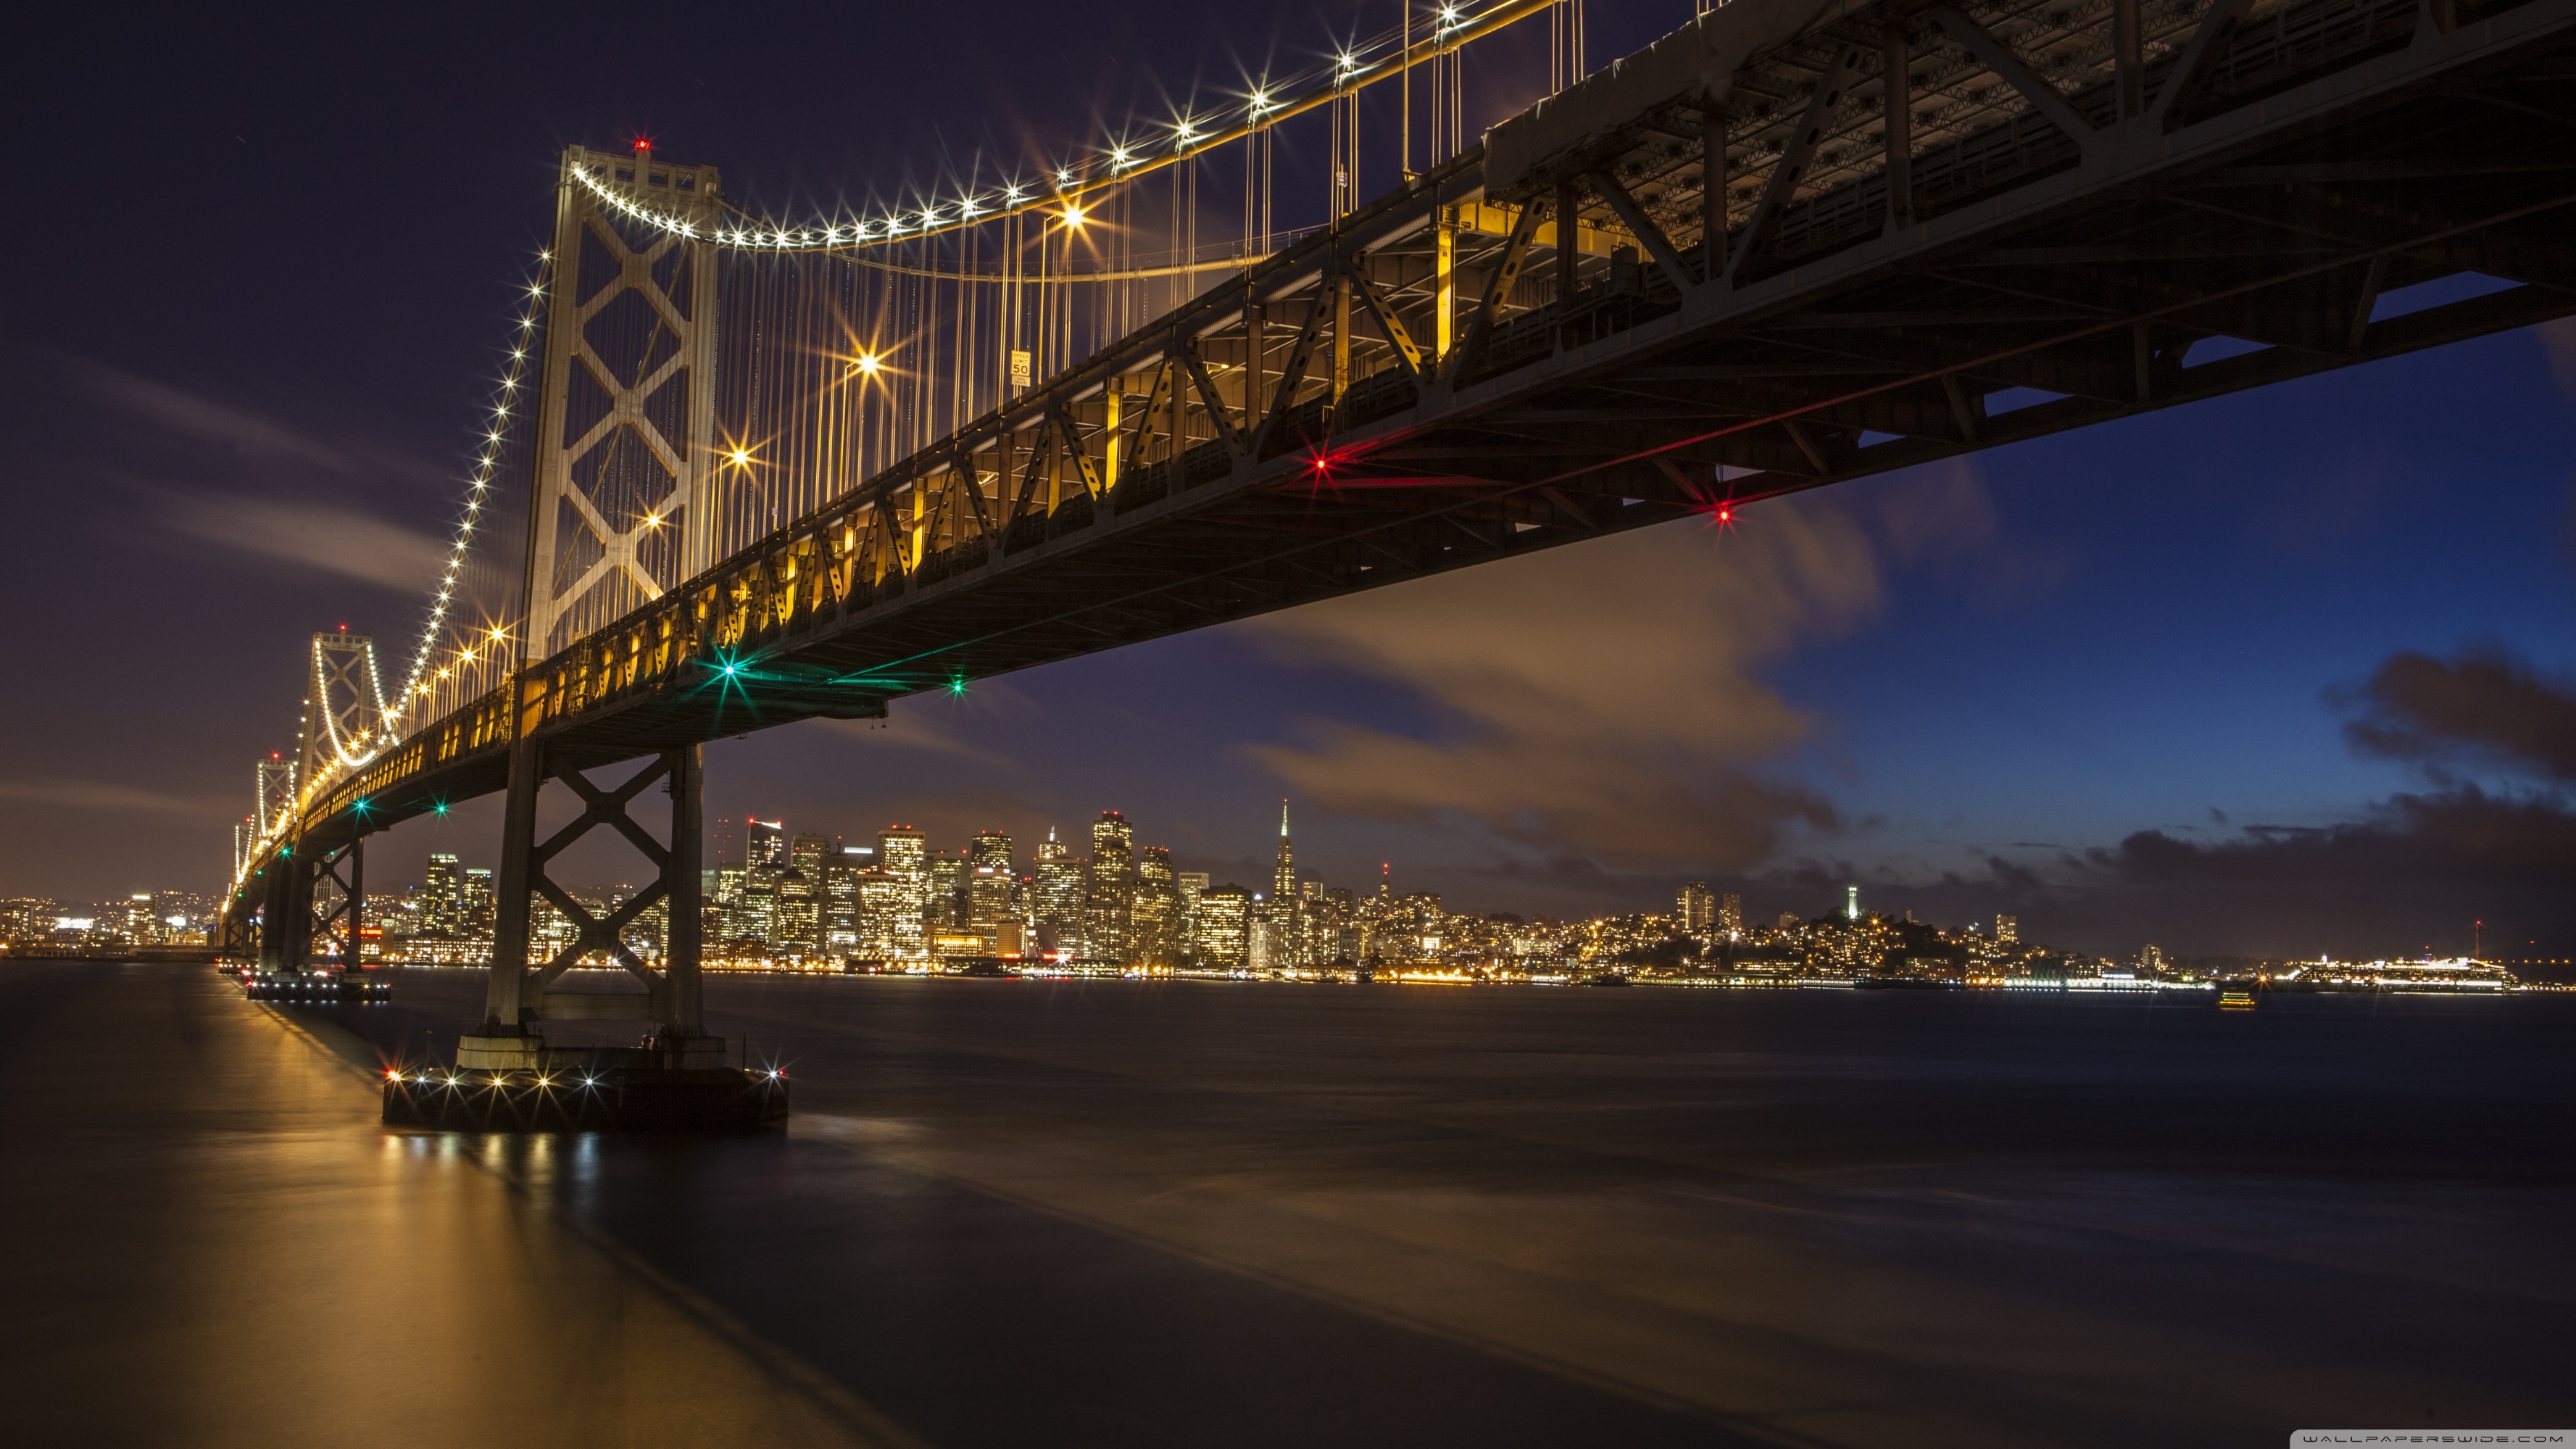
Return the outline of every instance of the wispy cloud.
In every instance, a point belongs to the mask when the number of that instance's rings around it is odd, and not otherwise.
[[[322,504],[270,501],[246,496],[153,488],[162,506],[162,523],[172,531],[258,557],[278,560],[398,590],[424,589],[436,580],[446,555],[445,542],[359,511]]]
[[[1333,809],[1387,820],[1462,815],[1528,847],[1578,854],[1620,869],[1737,868],[1773,855],[1793,824],[1828,832],[1840,822],[1823,796],[1752,772],[1807,736],[1810,723],[1753,672],[1802,638],[1842,632],[1875,611],[1882,593],[1878,558],[1866,531],[1841,507],[1799,500],[1765,505],[1732,534],[1682,524],[1404,584],[1269,617],[1252,626],[1285,656],[1379,677],[1412,688],[1443,721],[1430,739],[1339,720],[1309,722],[1307,744],[1254,746],[1253,755],[1295,787]]]
[[[343,450],[315,440],[265,418],[219,403],[182,389],[89,359],[60,355],[53,360],[59,371],[88,391],[153,426],[191,438],[228,445],[255,460],[293,461],[341,475],[356,472],[360,462]]]
[[[220,802],[201,797],[189,798],[125,785],[61,779],[29,780],[0,780],[0,798],[95,812],[150,813],[190,816],[230,813]]]
[[[996,770],[1017,768],[1015,758],[973,743],[968,736],[976,726],[1026,716],[1037,708],[1026,695],[999,680],[976,683],[962,697],[943,694],[913,697],[894,701],[885,720],[839,720],[826,722],[832,729],[867,740],[871,745],[946,755]]]

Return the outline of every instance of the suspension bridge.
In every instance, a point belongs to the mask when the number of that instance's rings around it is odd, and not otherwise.
[[[2576,311],[2576,0],[1737,0],[1596,71],[1562,41],[1546,98],[1471,138],[1461,124],[1458,69],[1471,42],[1564,7],[1524,2],[1438,9],[1215,114],[1031,174],[896,211],[781,221],[734,207],[715,168],[574,147],[562,155],[554,234],[498,394],[451,560],[406,678],[389,689],[363,635],[316,636],[299,756],[262,765],[260,810],[238,841],[223,947],[274,974],[356,955],[365,837],[469,797],[506,795],[487,1019],[461,1043],[460,1066],[542,1071],[548,1021],[648,1021],[664,1067],[720,1068],[698,985],[702,743],[814,717],[878,717],[893,698],[1383,585],[2548,320]],[[548,861],[592,828],[620,832],[657,871],[651,887],[596,917],[547,876]],[[1333,202],[1320,226],[1271,229],[1269,145],[1283,125],[1328,127]],[[502,617],[463,621],[458,570],[495,537],[501,486],[525,472],[517,603]],[[1401,88],[1401,164],[1377,195],[1359,195],[1361,95]],[[1197,246],[1199,178],[1243,170],[1235,240]],[[644,988],[616,998],[554,992],[560,973],[596,952],[619,960]],[[529,960],[529,903],[543,895],[578,927],[553,960]],[[639,961],[619,933],[657,904],[670,922],[662,962]],[[537,802],[549,784],[573,793],[582,814],[541,839]],[[669,814],[649,830],[637,802],[658,785]]]

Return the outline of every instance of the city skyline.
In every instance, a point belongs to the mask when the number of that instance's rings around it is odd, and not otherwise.
[[[1569,916],[1444,901],[1438,890],[1398,889],[1394,862],[1381,862],[1373,886],[1337,885],[1295,865],[1290,800],[1282,799],[1272,874],[1262,887],[1245,887],[1222,870],[1181,869],[1169,847],[1139,839],[1123,811],[1104,809],[1088,826],[1089,853],[1076,853],[1054,825],[1023,854],[1011,833],[983,827],[952,850],[912,823],[890,822],[857,846],[850,833],[801,829],[787,818],[720,817],[707,822],[704,940],[719,968],[834,969],[861,962],[913,968],[982,957],[1154,970],[1187,967],[1270,976],[1362,967],[1507,965],[1521,973],[1649,966],[1670,938],[1774,952],[1789,940],[1810,969],[1854,970],[1848,945],[1827,941],[1819,958],[1803,932],[1815,924],[1933,933],[1926,940],[2022,952],[2045,970],[2131,968],[2152,978],[2170,963],[2332,963],[2335,952],[2176,952],[2148,938],[2113,950],[2023,941],[2015,912],[1946,926],[1899,905],[1862,904],[1863,885],[1685,880],[1665,904]],[[372,878],[369,928],[399,960],[476,966],[489,959],[495,920],[492,866],[433,850],[415,879]],[[218,908],[214,893],[163,889],[81,903],[0,892],[0,947],[177,943],[202,940]],[[2347,961],[2487,961],[2543,983],[2567,980],[2576,960],[2486,933],[2487,921],[2470,921],[2472,948],[2442,952],[2434,942],[2396,943]],[[532,901],[534,950],[546,957],[572,942],[571,925],[549,901]],[[656,905],[625,936],[642,960],[659,960],[665,913]],[[584,908],[604,913],[636,888],[604,878],[574,890]],[[1966,968],[1954,949],[1936,959],[1945,972]],[[1448,946],[1404,955],[1446,935]]]

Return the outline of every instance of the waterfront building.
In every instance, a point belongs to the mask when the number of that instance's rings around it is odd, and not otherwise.
[[[775,932],[766,939],[776,952],[793,957],[803,957],[819,952],[821,939],[820,902],[815,879],[793,864],[776,875],[774,888]],[[818,858],[815,869],[819,874],[820,864]]]
[[[910,825],[892,825],[878,837],[877,860],[880,868],[902,888],[904,900],[898,912],[887,927],[887,956],[892,959],[918,960],[929,954],[925,928],[930,893],[926,843],[920,832]]]
[[[1087,954],[1089,879],[1087,858],[1073,856],[1051,826],[1047,840],[1038,847],[1030,913],[1036,926],[1038,951],[1077,958]]]
[[[1705,882],[1694,881],[1682,886],[1677,899],[1677,914],[1681,933],[1695,937],[1708,934],[1716,925],[1715,899]]]
[[[1093,825],[1089,898],[1086,923],[1086,954],[1092,958],[1125,963],[1132,960],[1130,930],[1136,879],[1136,870],[1131,827],[1120,812],[1106,809]]]
[[[428,856],[419,893],[421,934],[450,939],[466,935],[462,876],[459,869],[459,858],[455,853],[435,852]]]
[[[1252,901],[1250,894],[1230,883],[1200,896],[1194,953],[1204,965],[1222,969],[1245,969],[1249,960],[1249,931]]]
[[[1132,946],[1130,960],[1149,967],[1166,968],[1176,964],[1181,953],[1180,919],[1181,903],[1169,850],[1163,846],[1145,846],[1138,853],[1137,880],[1131,912]]]
[[[1013,842],[1009,834],[987,829],[976,835],[967,849],[967,928],[989,935],[997,934],[1005,922],[1016,919],[1012,898],[1015,881],[1012,862]]]
[[[494,938],[496,927],[496,896],[491,868],[468,868],[463,872],[460,896],[463,939],[489,944]]]
[[[913,945],[919,938],[919,920],[911,883],[880,867],[852,872],[858,903],[856,916],[857,954],[875,960],[910,960],[918,954]]]
[[[780,938],[778,903],[779,884],[783,873],[767,869],[755,869],[749,872],[730,917],[729,935],[735,943],[753,943],[765,948],[775,945]]]
[[[928,883],[928,903],[925,919],[925,929],[932,934],[960,929],[963,925],[966,873],[966,861],[963,854],[941,850],[930,853],[927,865]]]
[[[858,890],[858,877],[872,867],[875,851],[868,847],[843,847],[825,856],[822,899],[822,943],[825,954],[846,956],[858,949],[860,905]]]
[[[1199,903],[1211,884],[1208,873],[1201,871],[1175,871],[1175,883],[1180,899],[1180,918],[1179,937],[1183,954],[1187,955],[1195,951],[1197,912]]]
[[[1295,868],[1289,821],[1289,802],[1283,798],[1272,888],[1269,898],[1269,917],[1272,960],[1270,969],[1293,969],[1305,964],[1301,950],[1300,911],[1301,900]]]
[[[60,903],[52,898],[32,897],[17,897],[0,900],[0,941],[19,942],[40,942],[50,935],[55,921],[63,912]]]

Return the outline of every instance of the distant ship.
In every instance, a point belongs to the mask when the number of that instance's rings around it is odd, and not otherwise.
[[[2218,1007],[2223,1010],[2254,1010],[2257,1006],[2256,998],[2250,991],[2239,989],[2232,989],[2223,992],[2218,999]]]

